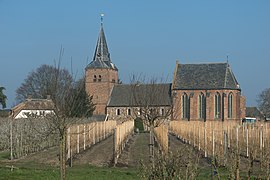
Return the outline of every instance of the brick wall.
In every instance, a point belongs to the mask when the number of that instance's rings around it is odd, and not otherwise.
[[[174,101],[174,114],[173,118],[176,119],[183,119],[182,116],[182,96],[185,92],[190,98],[190,119],[195,120],[202,120],[204,119],[199,119],[198,104],[199,102],[198,97],[202,92],[206,98],[206,120],[238,120],[245,116],[245,98],[240,94],[242,93],[238,90],[173,90],[175,96]],[[221,114],[220,118],[215,118],[215,94],[218,93],[221,95]],[[232,93],[233,98],[232,107],[232,118],[228,118],[228,98],[230,93]]]
[[[94,112],[94,114],[106,114],[106,106],[108,102],[111,93],[112,87],[113,89],[114,84],[118,83],[118,71],[111,69],[87,69],[86,72],[86,92],[91,96],[93,96],[93,103],[96,104],[96,108]]]

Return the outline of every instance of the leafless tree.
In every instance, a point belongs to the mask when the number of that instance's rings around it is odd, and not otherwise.
[[[68,127],[72,124],[77,123],[82,120],[82,118],[91,116],[94,109],[94,105],[91,100],[92,98],[87,95],[85,91],[84,80],[81,80],[76,83],[72,75],[70,75],[68,71],[64,69],[61,69],[61,61],[63,54],[63,49],[61,49],[58,63],[55,67],[46,65],[42,65],[36,72],[32,72],[25,81],[22,85],[17,91],[18,98],[21,99],[26,98],[29,93],[34,97],[42,97],[46,95],[50,94],[54,103],[54,113],[48,114],[43,118],[44,128],[41,133],[45,136],[55,132],[58,136],[59,140],[59,149],[60,167],[61,179],[66,179],[66,135]],[[27,87],[30,89],[28,91]]]
[[[171,84],[165,82],[161,79],[160,81],[156,78],[152,78],[148,80],[145,77],[132,75],[131,80],[131,90],[130,105],[132,108],[132,115],[136,118],[142,119],[143,124],[149,128],[150,134],[149,145],[150,161],[154,162],[153,161],[154,151],[154,140],[153,138],[154,128],[171,119],[173,113],[173,109],[171,91]]]
[[[260,110],[264,115],[264,116],[269,118],[270,116],[270,88],[268,88],[264,90],[260,93],[262,94],[259,94],[258,98],[257,102],[258,100],[258,105]]]

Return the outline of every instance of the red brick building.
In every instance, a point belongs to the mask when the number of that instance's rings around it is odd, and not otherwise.
[[[171,99],[171,104],[165,103],[160,104],[160,108],[167,108],[171,106],[175,109],[173,116],[174,119],[193,120],[238,120],[245,117],[245,99],[241,94],[241,89],[228,63],[184,64],[180,64],[177,62],[174,74],[173,82],[169,85],[170,92],[165,94],[166,99]],[[101,28],[95,51],[93,61],[85,68],[86,84],[86,90],[90,96],[93,96],[93,101],[96,105],[96,109],[93,114],[106,114],[116,120],[117,116],[125,118],[129,117],[131,113],[129,107],[133,107],[133,104],[129,104],[127,97],[131,96],[128,90],[122,89],[131,87],[128,85],[118,85],[118,68],[112,63],[106,41],[103,26],[101,23]],[[168,84],[164,85],[165,88]]]

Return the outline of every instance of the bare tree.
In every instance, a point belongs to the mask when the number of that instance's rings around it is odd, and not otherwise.
[[[0,87],[0,104],[2,105],[2,109],[6,108],[6,103],[7,97],[4,93],[3,91],[6,89],[4,87]]]
[[[146,80],[146,78],[139,76],[132,76],[131,81],[131,89],[130,106],[132,107],[133,111],[132,115],[136,118],[140,118],[143,122],[143,124],[149,128],[150,134],[149,145],[150,161],[153,162],[154,150],[154,141],[153,136],[154,128],[171,119],[173,113],[173,109],[171,91],[171,84],[162,82],[164,81],[154,78],[149,79],[151,80]]]
[[[24,81],[21,85],[16,91],[16,99],[21,102],[30,96],[33,98],[46,98],[47,95],[51,95],[53,99],[57,98],[62,95],[63,95],[61,91],[63,89],[70,87],[73,82],[73,78],[71,74],[65,69],[61,69],[57,67],[57,65],[53,66],[44,64],[39,67],[34,71],[31,72]],[[56,84],[55,82],[60,82]]]
[[[264,116],[269,118],[270,116],[270,88],[268,88],[264,90],[260,93],[262,94],[259,94],[258,98],[257,102],[258,100],[258,105],[260,110],[264,115]]]
[[[94,105],[91,100],[92,98],[87,95],[85,91],[84,78],[76,83],[74,79],[67,70],[60,68],[60,63],[63,55],[63,51],[61,48],[58,65],[54,66],[43,65],[35,71],[31,73],[22,85],[17,91],[17,95],[18,99],[26,98],[29,93],[34,97],[38,97],[40,98],[45,95],[50,94],[54,103],[54,113],[48,114],[44,117],[43,116],[44,126],[43,131],[39,133],[41,133],[45,136],[55,132],[58,136],[59,142],[59,149],[60,167],[61,179],[66,179],[66,136],[67,130],[71,124],[77,123],[83,119],[80,118],[91,116],[94,109]],[[29,91],[27,88],[28,85]]]

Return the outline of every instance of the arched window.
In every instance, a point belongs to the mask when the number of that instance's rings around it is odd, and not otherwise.
[[[127,113],[129,115],[131,115],[131,110],[132,109],[128,108]]]
[[[101,75],[99,75],[98,81],[101,82]]]
[[[116,115],[120,115],[120,109],[117,109],[116,111]]]
[[[215,96],[215,118],[221,118],[221,95],[218,93],[216,93]]]
[[[233,95],[231,92],[228,97],[228,118],[232,118],[233,112],[232,114],[233,104]]]
[[[97,76],[95,74],[93,80],[95,83],[97,80]]]
[[[182,96],[182,118],[184,119],[188,119],[189,117],[189,98],[187,94],[185,92]]]
[[[205,117],[205,112],[206,108],[205,103],[205,97],[203,93],[201,93],[198,97],[198,118],[200,119],[204,119]]]

